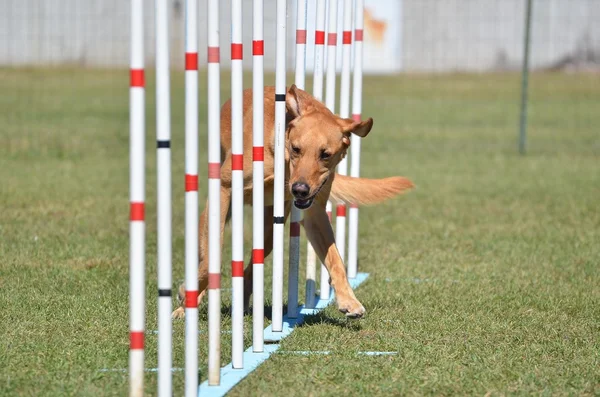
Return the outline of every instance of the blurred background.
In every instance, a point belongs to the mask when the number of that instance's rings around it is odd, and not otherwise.
[[[409,120],[413,112],[398,120],[400,127],[421,129],[419,123],[425,123],[428,131],[443,132],[447,125],[445,117],[479,117],[477,111],[461,115],[447,111],[454,106],[465,109],[487,105],[490,110],[504,104],[502,130],[487,135],[498,118],[489,114],[478,127],[483,130],[476,139],[482,143],[500,140],[509,145],[514,145],[524,102],[531,101],[532,128],[543,127],[536,117],[546,110],[535,104],[549,91],[556,94],[567,86],[583,84],[581,78],[597,81],[595,77],[600,69],[600,0],[531,0],[529,66],[536,76],[529,88],[531,95],[523,101],[521,73],[525,56],[527,0],[366,0],[364,70],[367,75],[394,76],[398,85],[394,94],[404,107],[410,108],[416,101],[426,101],[429,111],[426,120]],[[2,71],[3,100],[12,106],[4,116],[10,129],[30,131],[31,117],[42,111],[32,98],[61,95],[83,89],[82,85],[61,85],[61,92],[51,91],[66,70],[68,80],[80,77],[92,86],[102,80],[103,91],[86,91],[91,97],[106,96],[123,99],[129,60],[129,2],[114,0],[20,0],[0,0],[0,67]],[[175,87],[181,83],[184,51],[184,0],[172,0],[170,11],[170,55]],[[571,131],[586,127],[590,121],[579,112],[587,113],[583,97],[563,92],[553,100],[569,102],[570,107],[562,109],[561,120]],[[275,63],[275,6],[267,1],[265,9],[265,70],[273,72]],[[154,7],[150,1],[145,13],[145,47],[146,67],[151,73],[155,58]],[[226,74],[229,65],[229,2],[223,0],[220,13],[221,27],[222,68]],[[288,0],[288,41],[287,64],[290,71],[294,64],[295,2]],[[316,2],[308,1],[307,69],[312,71],[314,50],[314,18]],[[206,67],[206,1],[199,1],[200,69]],[[251,71],[251,22],[248,18],[244,25],[244,66]],[[465,84],[489,88],[494,95],[475,98],[465,95]],[[553,139],[563,140],[573,135],[562,129]],[[252,0],[244,1],[245,14],[250,15]],[[228,78],[224,78],[224,98],[228,97]],[[152,79],[147,79],[148,95],[152,98]],[[34,73],[23,81],[14,80],[24,73]],[[342,4],[340,0],[338,27],[341,31]],[[466,128],[473,127],[473,120],[461,120]],[[341,66],[341,44],[338,48],[338,70]],[[8,138],[9,147],[18,143],[13,136]],[[379,81],[366,77],[365,85]],[[420,94],[412,91],[415,84],[419,85]],[[272,76],[267,76],[266,83],[272,82]],[[251,80],[245,79],[248,88]],[[179,94],[174,92],[174,102]]]
[[[482,72],[516,70],[520,67],[523,55],[526,0],[367,0],[365,18],[365,72]],[[20,0],[2,0],[0,19],[0,66],[64,66],[128,68],[130,2],[114,0]],[[600,3],[596,0],[534,0],[532,7],[531,67],[540,70],[588,70],[598,67],[600,60]],[[172,0],[170,17],[171,37],[171,58],[176,70],[183,65],[184,0]],[[274,69],[275,9],[266,1],[264,30],[265,42],[265,67],[270,70]],[[154,4],[149,1],[145,16],[147,66],[152,66],[154,61]],[[223,0],[221,11],[221,47],[227,48],[229,37],[230,2]],[[308,1],[309,46],[314,25],[315,1]],[[295,2],[288,1],[289,28],[295,26]],[[244,25],[244,42],[251,42],[252,25],[249,18]],[[205,2],[200,1],[199,14],[201,27],[206,24]],[[251,67],[251,47],[246,45],[244,58],[247,68]],[[200,49],[206,46],[206,29],[200,29]],[[244,0],[247,15],[251,14],[252,0]],[[294,52],[288,49],[288,65],[293,65]],[[290,47],[295,37],[294,29],[288,29]],[[312,68],[312,50],[308,47],[308,68]],[[206,63],[206,51],[200,51],[201,65]],[[229,57],[222,57],[223,66],[228,66]],[[340,1],[339,26],[342,17]]]

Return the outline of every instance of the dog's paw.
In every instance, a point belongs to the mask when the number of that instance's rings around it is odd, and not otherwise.
[[[349,300],[351,301],[342,302],[338,303],[338,307],[339,311],[345,314],[347,318],[356,319],[362,318],[366,311],[363,305],[359,301],[355,300]]]
[[[183,319],[185,316],[185,309],[182,307],[178,307],[178,308],[174,310],[171,317],[173,318],[171,319]]]

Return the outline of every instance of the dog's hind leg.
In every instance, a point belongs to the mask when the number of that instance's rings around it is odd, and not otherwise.
[[[359,318],[363,316],[365,312],[363,305],[357,300],[351,287],[348,282],[344,265],[335,243],[333,231],[324,207],[316,203],[304,212],[304,220],[303,224],[308,238],[319,258],[326,266],[330,276],[331,284],[335,291],[338,309],[348,317],[353,318]]]
[[[200,218],[199,233],[199,258],[198,281],[198,291],[199,293],[197,303],[199,306],[206,292],[208,284],[208,219],[209,204],[208,200]],[[231,198],[231,188],[228,186],[222,186],[220,196],[220,216],[221,228],[220,232],[221,252],[222,250],[224,229],[229,213]],[[178,295],[180,306],[172,314],[172,318],[183,318],[185,314],[185,283],[181,283]]]

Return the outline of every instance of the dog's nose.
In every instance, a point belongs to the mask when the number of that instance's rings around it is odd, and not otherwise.
[[[295,197],[300,198],[307,198],[310,192],[310,187],[305,183],[294,183],[292,186],[292,192]]]

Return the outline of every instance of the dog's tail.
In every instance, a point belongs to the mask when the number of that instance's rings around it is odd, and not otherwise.
[[[407,178],[397,176],[380,179],[357,178],[336,174],[332,186],[330,195],[330,199],[336,202],[342,202],[350,204],[365,205],[376,204],[391,198],[408,190],[414,187],[413,183]]]

